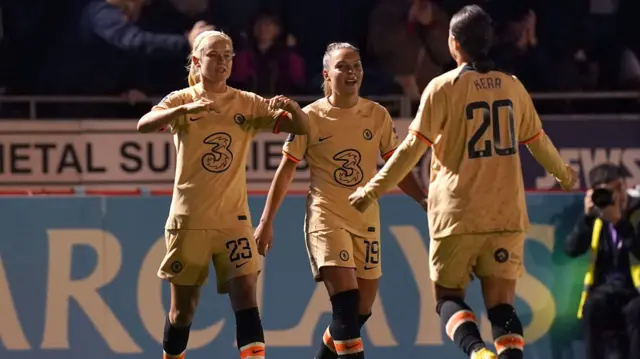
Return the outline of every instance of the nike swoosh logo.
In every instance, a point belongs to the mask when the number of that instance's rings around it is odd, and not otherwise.
[[[253,349],[252,354],[259,354],[264,353],[264,350],[254,350]]]
[[[364,268],[365,270],[369,270],[377,268],[377,266],[371,266],[373,267],[365,266]]]
[[[319,142],[322,142],[332,137],[333,136],[328,136],[326,137],[321,137],[319,138]]]
[[[347,345],[346,348],[348,350],[355,348],[360,344],[354,344],[352,345]]]
[[[239,268],[247,264],[249,262],[247,261],[239,264],[236,264],[236,268]]]
[[[201,117],[194,118],[190,118],[190,121],[194,122],[199,120],[203,118],[205,116],[201,116]]]

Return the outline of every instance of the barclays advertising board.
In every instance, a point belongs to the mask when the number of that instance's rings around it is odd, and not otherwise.
[[[1,199],[0,212],[0,359],[131,359],[160,357],[163,325],[169,298],[168,287],[154,275],[164,253],[163,228],[170,197],[13,197]],[[384,274],[373,316],[364,329],[367,357],[377,359],[393,357],[456,358],[464,357],[446,337],[436,314],[429,277],[427,228],[424,212],[404,195],[389,195],[381,200]],[[562,252],[563,241],[581,210],[582,199],[580,194],[528,194],[528,203],[532,225],[526,247],[526,273],[518,284],[516,305],[525,325],[526,359],[581,358],[580,328],[575,316],[587,258],[569,259]],[[266,261],[259,292],[269,356],[283,359],[312,358],[323,331],[330,319],[330,307],[324,288],[313,282],[303,241],[302,228],[305,200],[303,196],[291,196],[286,199],[276,220],[274,246]],[[204,289],[191,337],[188,359],[233,358],[238,356],[235,346],[235,324],[227,297],[216,295],[213,284]],[[468,293],[470,305],[481,315],[480,325],[484,338],[491,341],[491,329],[483,310],[478,284],[474,283]],[[252,196],[250,202],[254,218],[259,218],[264,202],[263,196]]]

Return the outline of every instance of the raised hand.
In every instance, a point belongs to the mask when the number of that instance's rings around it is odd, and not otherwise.
[[[287,97],[282,95],[278,95],[268,100],[268,105],[270,110],[284,110],[290,113],[301,111],[299,104],[295,101]]]
[[[219,113],[216,106],[214,102],[208,99],[204,98],[198,98],[196,101],[182,105],[182,107],[186,114],[195,114],[205,112],[214,112]]]

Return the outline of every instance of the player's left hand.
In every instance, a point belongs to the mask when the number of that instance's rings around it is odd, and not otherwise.
[[[292,100],[287,97],[282,95],[278,95],[268,100],[269,109],[273,111],[274,110],[284,110],[290,113],[295,113],[293,112],[302,111],[299,105],[296,101]]]
[[[261,256],[266,256],[272,245],[273,235],[273,224],[269,221],[263,221],[261,220],[259,224],[254,233],[254,237],[257,243],[258,247],[258,251]]]
[[[360,212],[363,212],[372,204],[373,200],[369,197],[367,195],[363,187],[358,187],[355,192],[350,195],[348,199],[349,199],[350,205]]]
[[[568,175],[567,179],[563,180],[558,180],[559,183],[561,187],[564,191],[569,191],[573,190],[578,180],[578,174],[571,166],[567,165],[565,165],[566,170]]]

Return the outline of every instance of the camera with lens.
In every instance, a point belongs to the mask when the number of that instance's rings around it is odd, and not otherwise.
[[[591,197],[591,199],[594,205],[599,208],[603,208],[614,204],[614,191],[604,187],[594,188]]]

